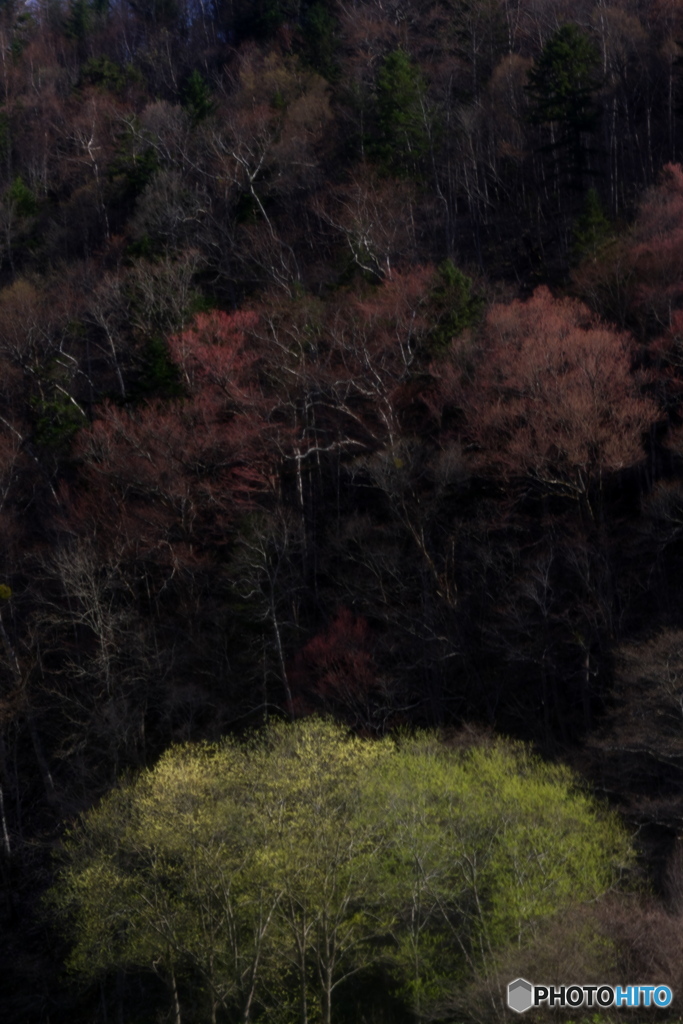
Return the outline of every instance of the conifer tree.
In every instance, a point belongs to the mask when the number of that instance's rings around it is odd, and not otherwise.
[[[378,75],[377,90],[378,139],[372,148],[384,172],[398,176],[415,176],[419,171],[420,164],[428,152],[429,141],[425,102],[425,88],[419,71],[405,51],[399,47],[388,55]]]
[[[547,42],[536,64],[529,72],[527,89],[532,105],[530,123],[550,128],[551,140],[544,148],[550,155],[554,173],[559,178],[566,173],[571,188],[583,189],[588,165],[588,137],[595,132],[598,122],[598,109],[595,95],[600,85],[598,49],[592,39],[578,26],[570,23],[562,26]]]

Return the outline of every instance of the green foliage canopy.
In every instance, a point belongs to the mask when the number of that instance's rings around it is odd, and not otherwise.
[[[629,855],[628,843],[613,818],[575,787],[568,771],[540,763],[521,747],[505,745],[459,753],[428,734],[400,742],[357,739],[331,723],[312,719],[291,725],[275,724],[249,741],[171,748],[154,767],[112,793],[73,830],[65,843],[65,862],[50,900],[68,925],[75,942],[68,966],[86,976],[132,966],[152,968],[204,997],[213,1017],[219,1007],[239,1020],[333,1020],[333,1003],[349,978],[378,969],[393,976],[408,1005],[419,1012],[508,944],[525,942],[539,922],[572,903],[595,898],[609,887]]]

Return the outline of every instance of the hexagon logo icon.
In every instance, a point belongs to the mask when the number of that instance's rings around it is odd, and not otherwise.
[[[509,1008],[519,1013],[527,1011],[533,1005],[533,986],[523,978],[519,978],[508,984],[508,995],[507,1000]]]

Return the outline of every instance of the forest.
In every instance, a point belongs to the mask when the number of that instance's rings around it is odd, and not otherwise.
[[[508,980],[670,984],[674,1006],[639,1014],[671,1024],[683,991],[683,181],[683,5],[675,0],[328,0],[0,0],[0,1019],[11,1024],[503,1024]],[[566,1019],[607,1023],[620,1013],[578,1014]]]

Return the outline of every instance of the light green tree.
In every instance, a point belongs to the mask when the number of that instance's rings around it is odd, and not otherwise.
[[[250,751],[250,775],[260,781],[257,798],[259,816],[269,823],[270,837],[266,857],[272,883],[280,894],[277,915],[280,930],[279,955],[288,968],[286,975],[296,977],[295,1018],[304,1024],[313,1019],[332,1024],[334,994],[347,979],[372,965],[381,954],[381,944],[372,940],[387,933],[390,912],[373,884],[379,876],[376,866],[386,841],[384,823],[366,812],[363,791],[368,779],[380,763],[394,753],[391,741],[372,742],[347,735],[343,729],[328,722],[310,720],[293,726],[282,723],[272,726]]]
[[[452,750],[431,733],[401,741],[359,739],[330,722],[313,719],[292,724],[277,723],[247,741],[171,748],[155,767],[114,791],[71,832],[65,844],[65,862],[51,896],[52,905],[69,924],[74,943],[69,966],[86,977],[131,967],[153,969],[167,980],[175,1024],[181,1024],[185,993],[205,1007],[203,1019],[278,1024],[331,1024],[342,1019],[339,997],[354,977],[392,973],[412,1011],[422,1016],[447,996],[453,984],[486,970],[503,948],[531,940],[539,923],[570,904],[595,898],[611,886],[630,851],[616,820],[575,787],[570,773],[532,758],[522,746],[500,745],[465,752]]]
[[[533,758],[523,746],[504,744],[463,753],[449,750],[432,736],[426,735],[403,745],[373,773],[366,799],[375,802],[376,813],[385,813],[389,831],[382,859],[391,879],[395,926],[393,958],[397,977],[417,1014],[444,997],[459,982],[492,966],[500,949],[532,940],[539,923],[565,907],[598,897],[613,885],[630,857],[630,847],[615,816],[599,808],[588,794],[577,789],[569,772]]]
[[[69,966],[87,976],[122,966],[151,967],[168,980],[177,1022],[181,1020],[177,980],[180,976],[199,978],[213,1022],[221,1007],[247,1024],[259,1005],[292,1001],[294,1017],[306,1024],[313,1004],[313,1018],[330,1024],[334,993],[342,982],[377,959],[378,950],[367,941],[378,932],[376,901],[367,900],[370,866],[381,850],[383,831],[362,813],[361,782],[392,745],[348,738],[342,729],[321,721],[289,726],[275,725],[251,743],[174,748],[137,781],[114,792],[73,831],[66,843],[68,863],[54,892],[53,903],[71,922],[76,941]]]
[[[252,1019],[257,982],[269,965],[269,929],[281,894],[273,883],[262,854],[268,843],[268,829],[249,798],[254,785],[241,749],[227,742],[217,746],[179,747],[168,752],[154,769],[143,774],[135,783],[114,792],[71,833],[66,845],[69,862],[54,897],[55,906],[71,918],[76,940],[69,966],[90,977],[114,967],[145,966],[166,977],[171,990],[176,1022],[181,1020],[177,977],[194,976],[205,995],[210,1019],[214,1022],[220,1006],[246,1023]]]

